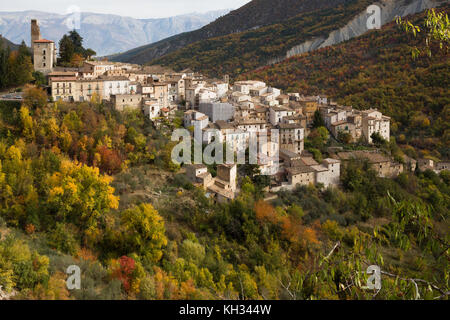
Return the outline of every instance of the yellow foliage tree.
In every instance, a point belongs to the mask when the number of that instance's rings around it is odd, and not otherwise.
[[[151,262],[156,262],[160,260],[163,253],[161,248],[167,245],[167,240],[165,233],[164,221],[155,208],[150,204],[143,204],[124,211],[121,216],[121,233],[123,245],[129,253],[135,253],[141,255],[146,258]]]
[[[34,135],[33,121],[32,116],[31,118],[29,110],[26,106],[22,105],[20,109],[20,116],[22,128],[22,133],[25,138],[29,140],[31,140],[34,138],[35,134]]]
[[[83,232],[85,240],[89,241],[93,241],[97,240],[100,232],[98,225],[102,216],[110,210],[118,208],[119,198],[114,195],[114,190],[110,185],[112,178],[108,176],[100,174],[99,169],[66,160],[62,160],[60,170],[47,179],[48,191],[48,195],[47,202],[51,210],[57,218],[66,222],[71,222],[78,226]]]

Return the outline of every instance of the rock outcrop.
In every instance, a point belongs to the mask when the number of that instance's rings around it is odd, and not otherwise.
[[[375,13],[372,11],[370,12],[364,11],[354,18],[345,26],[330,33],[326,39],[321,37],[309,40],[288,50],[285,56],[280,57],[276,59],[272,59],[268,64],[278,63],[288,58],[308,52],[337,44],[362,35],[369,30],[367,20]],[[372,3],[380,8],[381,26],[391,22],[398,16],[404,17],[408,15],[418,13],[424,10],[439,6],[444,1],[426,0],[383,0]]]

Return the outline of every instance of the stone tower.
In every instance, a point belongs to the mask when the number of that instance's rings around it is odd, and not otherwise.
[[[39,27],[36,19],[32,19],[31,22],[31,49],[33,53],[34,43],[34,41],[39,40],[41,40],[41,36],[40,29]]]
[[[217,178],[228,183],[229,184],[232,191],[232,192],[236,192],[237,186],[237,168],[236,164],[222,164],[217,166]]]
[[[46,75],[52,72],[53,68],[56,63],[56,50],[54,42],[50,40],[43,39],[41,36],[40,29],[38,25],[37,20],[33,19],[31,21],[31,45],[33,57],[34,70],[39,71]]]

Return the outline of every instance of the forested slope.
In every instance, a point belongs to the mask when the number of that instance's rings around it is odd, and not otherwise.
[[[327,9],[347,3],[353,2],[356,0],[318,0],[314,1],[302,0],[280,0],[276,1],[264,0],[254,0],[239,9],[235,10],[200,29],[190,32],[177,35],[146,46],[139,47],[118,55],[112,56],[110,60],[143,64],[175,51],[183,48],[195,42],[211,38],[242,32],[247,30],[285,21],[296,16],[298,14]]]
[[[438,44],[434,44],[432,57],[422,56],[414,60],[411,54],[412,47],[417,46],[423,49],[425,42],[424,34],[419,34],[417,38],[406,34],[393,22],[378,31],[372,31],[365,35],[336,46],[325,48],[290,59],[275,65],[266,67],[241,75],[241,79],[260,79],[285,90],[307,94],[326,94],[344,104],[360,108],[376,107],[392,118],[392,131],[402,145],[408,143],[422,151],[426,155],[431,155],[441,159],[449,157],[450,121],[450,84],[449,80],[450,68],[449,54],[438,49]],[[423,23],[425,14],[423,13],[410,18],[416,23]],[[443,9],[448,10],[448,6]]]

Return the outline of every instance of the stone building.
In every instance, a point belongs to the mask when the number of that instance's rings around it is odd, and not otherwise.
[[[199,109],[199,111],[205,114],[209,117],[210,121],[214,123],[219,120],[228,121],[234,118],[235,108],[232,104],[227,103],[223,103],[215,102],[213,103],[204,103],[200,104]]]
[[[142,105],[142,95],[138,94],[113,94],[110,99],[113,106],[115,110],[122,111],[126,108],[137,109],[141,107]]]
[[[217,176],[214,180],[214,183],[209,186],[207,190],[215,195],[215,200],[220,203],[227,202],[234,199],[236,194],[237,188],[237,168],[236,164],[232,164],[228,165],[226,164],[222,164],[217,166]]]
[[[202,164],[193,164],[191,165],[187,165],[186,168],[186,175],[189,180],[196,186],[197,186],[201,187],[205,189],[211,185],[214,182],[212,176],[208,171],[206,166]]]
[[[60,100],[65,101],[78,101],[79,93],[77,89],[77,80],[76,76],[66,77],[57,76],[49,78],[49,84],[51,88],[52,96],[53,100],[56,101]]]
[[[368,161],[372,169],[376,172],[379,177],[386,178],[392,178],[397,176],[404,171],[403,164],[394,161],[387,156],[379,152],[365,151],[354,151],[350,152],[341,152],[337,153],[338,159],[342,161],[348,161],[353,159],[357,159],[365,161]]]
[[[315,176],[316,170],[310,166],[309,166],[301,165],[303,166],[298,166],[294,167],[286,168],[287,175],[290,188],[292,188],[296,186],[297,185],[301,185],[306,186],[310,184],[314,184],[315,182]]]
[[[375,109],[370,109],[362,112],[362,132],[365,139],[368,143],[372,143],[372,136],[375,132],[379,133],[382,138],[387,141],[390,141],[390,118],[386,116],[382,115],[382,113]]]
[[[56,49],[55,44],[52,40],[43,39],[41,36],[40,29],[38,25],[37,20],[33,19],[31,22],[31,44],[33,59],[34,70],[41,72],[45,75],[47,75],[52,72],[54,67],[56,64]]]
[[[279,134],[280,140],[280,148],[296,153],[301,154],[304,149],[304,128],[300,124],[294,123],[290,124],[286,123],[282,123],[278,125],[279,130],[280,130]]]
[[[104,75],[99,77],[103,82],[103,91],[102,95],[104,99],[109,100],[111,95],[126,95],[130,94],[130,86],[129,88],[130,81],[127,77],[123,76],[108,76]]]

